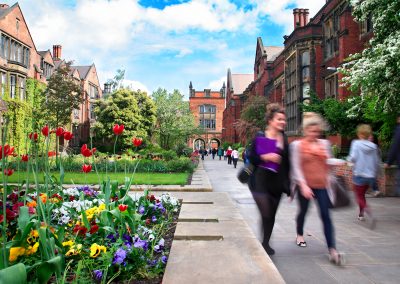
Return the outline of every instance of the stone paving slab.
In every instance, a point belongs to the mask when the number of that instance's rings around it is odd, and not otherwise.
[[[171,194],[182,201],[182,206],[175,234],[163,280],[163,284],[196,283],[230,283],[234,284],[251,283],[284,283],[283,279],[255,236],[244,220],[232,201],[226,193],[204,192],[175,192]],[[205,222],[206,218],[216,220],[215,222]]]

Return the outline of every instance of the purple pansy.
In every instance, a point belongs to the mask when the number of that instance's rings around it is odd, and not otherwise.
[[[154,246],[154,251],[157,253],[159,253],[163,251],[164,247],[164,239],[161,239],[158,243],[158,244]]]
[[[94,270],[93,272],[93,276],[96,281],[101,281],[103,274],[101,270]]]
[[[141,248],[146,251],[148,248],[148,243],[144,240],[139,239],[141,238],[136,238],[135,240],[134,247],[137,248]]]
[[[167,256],[166,257],[165,255],[161,257],[161,259],[162,263],[166,264],[168,259]]]
[[[125,266],[124,259],[125,261],[126,255],[127,255],[125,250],[121,248],[120,248],[115,252],[113,262],[111,263],[115,264],[117,264],[119,265],[124,263]]]
[[[117,233],[115,234],[110,234],[105,237],[108,239],[113,243],[115,243],[118,238],[119,238],[119,234]]]
[[[139,215],[140,214],[144,214],[145,210],[145,207],[141,205],[138,210]]]
[[[156,216],[152,216],[152,221],[153,223],[157,222],[157,220]]]

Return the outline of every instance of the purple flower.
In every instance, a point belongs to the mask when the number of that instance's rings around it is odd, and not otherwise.
[[[123,234],[122,240],[123,239],[125,245],[131,245],[133,241],[132,237],[128,234]]]
[[[124,249],[120,248],[115,252],[113,262],[113,264],[117,264],[120,265],[120,264],[124,263],[124,261],[126,257],[126,251]]]
[[[152,221],[153,223],[157,222],[157,220],[156,216],[152,216]]]
[[[102,278],[103,274],[101,270],[94,270],[93,273],[94,278],[96,281],[100,281]]]
[[[161,257],[161,259],[162,263],[166,264],[168,259],[167,256],[166,257],[165,255]]]
[[[141,205],[138,210],[139,215],[140,214],[144,214],[145,210],[144,206]]]
[[[108,239],[113,243],[115,243],[118,238],[119,238],[119,234],[117,233],[115,234],[110,234],[105,237]]]
[[[137,240],[135,240],[134,247],[139,248],[141,248],[146,251],[148,248],[148,243],[144,240],[139,239],[141,238],[137,238]]]
[[[164,239],[161,239],[158,243],[158,244],[154,246],[154,251],[157,253],[163,252],[162,251],[164,248]]]
[[[157,264],[157,260],[148,260],[147,262],[149,266],[153,267]]]
[[[165,213],[166,210],[163,206],[161,202],[157,203],[155,204],[157,205],[155,205],[157,209],[161,211],[163,213]]]

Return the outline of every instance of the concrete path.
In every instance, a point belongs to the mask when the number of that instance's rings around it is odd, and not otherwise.
[[[270,245],[277,251],[271,258],[286,282],[291,283],[400,283],[400,198],[368,198],[368,202],[375,213],[378,221],[376,229],[372,231],[368,228],[367,223],[356,220],[357,207],[332,212],[336,233],[337,248],[346,254],[347,264],[342,267],[337,267],[329,263],[322,227],[314,202],[310,207],[305,226],[305,237],[308,244],[308,248],[300,248],[295,245],[295,218],[297,207],[297,202],[290,203],[287,198],[283,197],[278,212],[275,226]],[[233,200],[245,220],[260,240],[261,232],[259,224],[260,218],[257,208],[247,187],[238,182],[236,175],[242,164],[238,163],[238,168],[234,169],[232,165],[227,165],[227,161],[213,160],[207,156],[203,164],[212,185],[214,192],[226,192]]]

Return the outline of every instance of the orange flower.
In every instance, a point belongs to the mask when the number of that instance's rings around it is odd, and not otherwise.
[[[47,195],[44,193],[40,193],[40,196],[42,203],[46,203],[47,201]]]
[[[33,201],[27,202],[27,206],[33,208],[37,206],[37,204],[35,200],[31,200]]]

